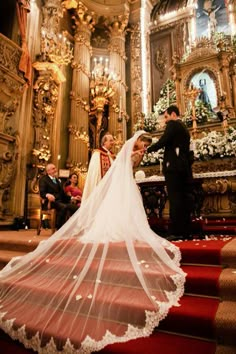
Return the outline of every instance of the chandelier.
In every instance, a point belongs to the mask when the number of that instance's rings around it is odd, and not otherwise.
[[[103,65],[103,58],[101,57],[99,61],[94,57],[94,68],[92,72],[90,84],[90,91],[92,100],[93,108],[99,111],[103,111],[104,105],[108,103],[109,98],[113,97],[116,92],[115,89],[115,85],[117,78],[115,74],[109,71],[108,66],[108,58]]]
[[[101,56],[100,59],[94,58],[94,66],[93,70],[91,74],[90,88],[91,102],[91,111],[94,111],[97,119],[96,124],[96,141],[98,146],[99,137],[102,125],[104,108],[109,102],[109,100],[115,95],[116,91],[115,86],[118,80],[117,75],[109,71],[108,64],[108,60],[106,57],[105,61]]]
[[[71,44],[64,35],[60,33],[59,35],[51,34],[50,34],[43,30],[42,32],[41,43],[41,52],[43,61],[49,61],[55,63],[60,66],[63,65],[68,65],[71,61],[73,57],[73,48]]]

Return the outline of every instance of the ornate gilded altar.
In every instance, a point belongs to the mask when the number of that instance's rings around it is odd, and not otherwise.
[[[218,218],[235,216],[236,212],[236,162],[235,158],[228,158],[226,159],[217,159],[209,161],[194,162],[193,167],[194,182],[192,191],[194,204],[193,217],[214,217]],[[142,167],[146,177],[143,179],[138,179],[137,182],[140,187],[144,202],[144,206],[149,217],[168,218],[168,196],[165,187],[164,177],[160,171],[160,166],[154,166]]]

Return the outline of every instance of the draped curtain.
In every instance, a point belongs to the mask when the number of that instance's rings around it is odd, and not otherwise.
[[[30,0],[16,0],[17,17],[18,19],[19,26],[22,43],[22,53],[19,65],[19,70],[23,72],[26,80],[29,85],[31,84],[32,72],[32,67],[31,60],[28,49],[26,41],[27,21],[27,15],[29,11],[30,13]]]

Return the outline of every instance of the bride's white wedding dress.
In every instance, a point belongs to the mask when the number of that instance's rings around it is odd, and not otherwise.
[[[25,346],[41,353],[89,353],[99,350],[108,344],[150,335],[161,319],[166,316],[171,306],[176,305],[184,290],[185,273],[179,267],[180,253],[177,247],[157,235],[150,229],[143,206],[141,195],[133,177],[131,154],[136,139],[144,132],[140,131],[125,143],[112,166],[88,199],[83,202],[81,207],[58,232],[46,241],[42,242],[35,251],[21,258],[12,260],[0,273],[0,327],[14,339],[19,339]]]

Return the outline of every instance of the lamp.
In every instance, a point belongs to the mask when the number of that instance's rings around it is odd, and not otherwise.
[[[63,34],[56,35],[54,34],[49,34],[44,30],[42,31],[41,42],[41,49],[42,57],[44,61],[47,60],[51,62],[53,62],[60,66],[61,65],[68,65],[71,61],[73,57],[73,48],[71,44],[66,38]]]

